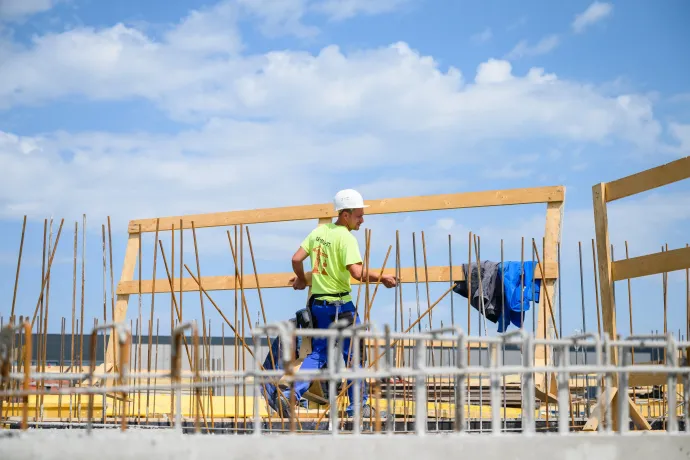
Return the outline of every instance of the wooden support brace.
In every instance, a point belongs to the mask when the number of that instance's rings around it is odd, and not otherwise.
[[[370,215],[455,209],[466,208],[561,202],[564,200],[565,188],[560,186],[457,193],[372,200],[364,200],[368,206],[366,214]],[[183,219],[184,228],[190,228],[193,221],[196,229],[222,226],[317,219],[329,219],[337,216],[331,203],[311,205],[224,212],[159,218],[159,231],[169,230]],[[155,231],[157,218],[131,220],[128,229],[130,233],[138,233],[140,224],[142,233]]]
[[[557,266],[557,246],[560,241],[562,225],[563,202],[547,203],[544,243],[544,253],[542,257],[542,262],[546,268],[546,278],[543,282],[542,292],[539,299],[536,332],[536,338],[553,338],[555,332],[553,326],[555,322],[554,314],[547,299],[554,305],[557,276],[550,278],[549,273],[549,267]],[[557,385],[555,375],[535,374],[535,394],[541,400],[550,404],[557,403]],[[545,346],[535,346],[535,365],[547,365],[549,353]],[[535,271],[535,278],[539,278],[539,270]],[[546,381],[550,381],[547,395]]]
[[[137,261],[140,242],[139,234],[130,234],[128,238],[122,270],[120,279],[120,283],[132,280]],[[117,343],[114,336],[115,331],[111,330],[104,358],[104,365],[98,367],[97,372],[110,372],[112,365],[115,361],[114,351]],[[123,294],[117,293],[113,322],[120,322],[125,320],[130,293]]]
[[[596,431],[601,421],[599,418],[602,413],[606,416],[607,411],[612,411],[612,415],[611,419],[613,424],[612,428],[614,431],[619,430],[621,421],[618,419],[616,409],[619,403],[619,399],[624,393],[619,391],[615,386],[605,391],[597,403],[591,410],[591,415],[583,428],[583,431]],[[628,408],[630,417],[636,427],[640,430],[651,430],[651,426],[638,410],[637,406],[628,395],[626,391],[623,397],[627,399]],[[628,423],[628,421],[623,421],[623,423]]]
[[[260,288],[265,289],[290,287],[289,280],[295,274],[286,272],[287,273],[263,274],[258,275]],[[235,280],[233,276],[203,276],[200,281],[205,290],[209,291],[220,290],[233,290],[235,286]],[[429,282],[450,282],[450,268],[445,266],[428,267]],[[139,281],[121,281],[116,289],[118,295],[135,294],[139,292]],[[414,283],[414,268],[401,268],[400,277],[402,283]],[[198,291],[198,286],[193,278],[183,278],[182,283],[182,292]],[[546,278],[554,280],[558,277],[556,262],[551,262],[546,265]],[[464,274],[461,266],[453,266],[454,281],[464,280]],[[152,280],[142,280],[142,293],[147,294],[152,292],[153,284]],[[170,292],[169,283],[156,283],[155,292],[160,293]],[[256,280],[249,278],[244,281],[243,289],[257,289]],[[421,283],[426,281],[424,267],[419,267],[416,272]],[[177,293],[180,289],[180,279],[176,278],[173,282],[173,288]],[[386,268],[382,273],[395,275],[395,268]],[[350,279],[353,285],[360,284],[356,279]],[[310,284],[310,273],[305,273],[308,283]],[[378,273],[380,269],[372,269],[372,271]],[[551,290],[553,291],[553,282],[551,282]],[[540,278],[537,270],[536,278]]]
[[[670,272],[690,268],[690,247],[685,247],[656,253],[612,262],[612,277],[613,281],[617,281]]]
[[[690,156],[688,156],[660,166],[650,169],[613,181],[606,183],[606,202],[610,202],[647,191],[686,179],[690,178]]]

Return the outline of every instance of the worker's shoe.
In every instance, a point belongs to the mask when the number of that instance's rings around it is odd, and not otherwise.
[[[289,418],[292,414],[292,409],[289,402],[286,398],[282,396],[280,392],[276,392],[276,393],[273,399],[269,401],[270,407],[280,416],[284,418]]]
[[[361,407],[360,413],[362,418],[368,418],[375,419],[376,415],[376,409],[369,405],[370,404],[366,404]],[[381,419],[385,419],[387,415],[386,411],[381,410],[378,415]],[[346,412],[349,417],[352,417],[354,414],[354,408],[348,408]]]

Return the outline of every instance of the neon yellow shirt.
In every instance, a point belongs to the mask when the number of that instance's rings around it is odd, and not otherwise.
[[[333,301],[339,298],[345,302],[351,300],[350,292],[351,288],[350,282],[351,276],[347,269],[348,265],[362,262],[357,240],[346,227],[332,223],[317,226],[304,240],[300,246],[310,255],[312,269],[312,294],[335,294],[347,292],[347,296],[339,297],[322,296],[322,300]]]

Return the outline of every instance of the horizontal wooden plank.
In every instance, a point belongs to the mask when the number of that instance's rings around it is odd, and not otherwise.
[[[690,156],[688,156],[672,162],[606,183],[606,201],[609,202],[637,194],[647,191],[682,180],[690,178]]]
[[[665,273],[690,268],[690,247],[686,247],[667,251],[612,262],[612,277],[614,281],[618,281],[651,275]]]
[[[660,368],[659,372],[655,373],[643,372],[632,372],[628,374],[628,386],[631,387],[652,386],[659,385],[667,385],[667,373],[664,368]]]
[[[365,213],[369,215],[481,207],[559,202],[564,200],[565,193],[563,186],[546,186],[548,187],[514,189],[407,197],[364,201],[369,207]],[[182,219],[182,226],[186,229],[191,228],[191,222],[197,228],[291,221],[332,218],[337,216],[331,203],[309,205],[224,212],[131,220],[128,227],[129,233],[138,233],[141,225],[141,233],[156,231],[156,220],[159,219],[159,231],[169,230],[174,226],[178,230]]]
[[[206,291],[235,290],[235,276],[206,276],[201,279],[202,285]],[[278,273],[274,274],[259,274],[259,288],[264,289],[289,287],[289,279],[293,277],[294,273]],[[429,282],[450,282],[450,268],[445,266],[428,267]],[[119,282],[117,289],[117,295],[139,293],[139,280]],[[400,278],[403,283],[415,283],[414,268],[402,268]],[[192,277],[185,277],[182,281],[182,292],[198,291],[198,286]],[[155,293],[161,293],[170,292],[169,281],[165,278],[156,278]],[[256,289],[256,280],[253,274],[244,274],[244,289]],[[557,278],[557,264],[546,264],[546,278]],[[141,293],[151,293],[153,288],[153,280],[141,280]],[[464,279],[461,266],[453,266],[453,279],[458,280]],[[424,267],[418,267],[417,276],[420,283],[425,283]],[[177,277],[173,283],[175,292],[180,292],[180,281]],[[384,273],[394,275],[394,268],[387,268]],[[535,272],[536,279],[541,278],[538,268]],[[353,285],[359,284],[358,280],[350,279]],[[380,269],[371,269],[375,273],[379,273]],[[307,273],[309,282],[309,273]]]

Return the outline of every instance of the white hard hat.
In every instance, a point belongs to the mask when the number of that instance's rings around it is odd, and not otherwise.
[[[335,212],[345,209],[353,209],[366,208],[370,206],[365,205],[362,197],[360,193],[352,189],[347,189],[339,191],[335,196],[334,201]]]

